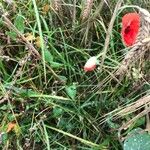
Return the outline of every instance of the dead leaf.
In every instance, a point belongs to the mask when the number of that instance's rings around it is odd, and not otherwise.
[[[48,4],[42,7],[43,14],[44,13],[45,14],[49,11],[50,7]]]
[[[35,40],[35,38],[32,33],[26,33],[25,37],[27,41],[31,42],[31,41]]]
[[[35,40],[35,44],[39,49],[41,47],[41,43],[40,36],[37,36]]]
[[[11,131],[15,128],[16,124],[17,123],[10,122],[9,124],[8,122],[7,132],[6,130],[7,133]]]

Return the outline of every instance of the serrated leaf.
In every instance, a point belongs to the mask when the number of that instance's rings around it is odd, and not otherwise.
[[[17,29],[22,33],[24,33],[25,26],[24,25],[24,18],[20,15],[18,15],[15,19],[14,24]]]
[[[66,92],[70,98],[75,99],[76,93],[77,92],[76,89],[76,85],[74,84],[70,86],[68,86],[65,88]]]
[[[139,128],[132,130],[129,134],[128,138],[124,141],[124,150],[150,150],[150,135],[146,132]]]

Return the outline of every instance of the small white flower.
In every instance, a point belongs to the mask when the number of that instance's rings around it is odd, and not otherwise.
[[[98,63],[97,57],[93,56],[94,57],[89,58],[86,63],[84,67],[84,70],[85,72],[89,71],[93,71],[96,67],[96,66]]]

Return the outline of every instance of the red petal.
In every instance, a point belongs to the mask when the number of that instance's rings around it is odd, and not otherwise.
[[[136,36],[137,37],[140,26],[140,17],[138,13],[129,13],[125,15],[124,15],[122,19],[122,29],[121,31],[122,39],[126,46],[130,46],[134,44],[136,40]]]

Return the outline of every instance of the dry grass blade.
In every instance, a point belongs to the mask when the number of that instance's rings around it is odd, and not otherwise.
[[[133,118],[126,123],[122,125],[119,129],[119,135],[118,133],[119,137],[119,139],[122,141],[126,139],[123,137],[121,137],[121,132],[122,130],[126,130],[128,128],[138,119],[146,115],[150,112],[150,108],[149,107],[147,108]]]
[[[74,0],[73,5],[73,13],[72,14],[73,26],[75,26],[76,16],[76,0]]]
[[[91,43],[93,35],[89,32],[92,31],[93,33],[92,29],[94,29],[94,21],[96,21],[96,19],[100,14],[102,9],[105,2],[106,1],[101,1],[97,8],[95,12],[90,15],[94,2],[94,0],[92,5],[91,1],[89,6],[88,4],[86,8],[86,4],[85,4],[80,17],[83,24],[82,25],[83,29],[82,30],[83,38],[81,43],[83,44],[84,43],[87,47],[91,47]],[[87,16],[88,17],[84,17],[84,14],[85,13],[86,15],[85,16]],[[87,10],[89,11],[86,11]]]
[[[147,51],[148,51],[147,47],[144,46],[145,42],[143,45],[143,43],[139,43],[133,47],[126,55],[122,62],[121,61],[121,65],[120,65],[118,70],[116,72],[117,77],[118,75],[122,75],[122,76],[127,72],[129,67],[134,63],[140,59],[145,53]]]
[[[52,6],[55,12],[58,12],[61,8],[61,2],[63,1],[59,0],[52,0]]]
[[[104,123],[105,121],[106,123],[107,117],[111,115],[111,118],[112,116],[113,120],[116,120],[124,116],[132,113],[144,107],[146,107],[144,106],[150,104],[150,95],[145,95],[147,96],[144,96],[138,100],[128,105],[121,108],[118,108],[114,110],[113,111],[108,113],[109,114],[105,114],[102,118],[101,116],[100,124],[99,122],[100,125]]]
[[[41,55],[39,53],[34,47],[25,37],[21,32],[20,34],[20,32],[13,24],[6,15],[7,14],[3,13],[2,16],[4,20],[4,22],[9,29],[11,29],[17,33],[18,37],[22,38],[21,39],[20,42],[24,42],[28,48],[31,52],[32,54],[36,55],[38,59],[41,59]],[[63,83],[63,82],[58,76],[52,68],[48,65],[47,66],[55,78],[59,80],[59,81]]]
[[[3,14],[2,16],[4,20],[4,22],[7,26],[8,28],[14,30],[22,40],[22,41],[26,43],[26,45],[29,49],[30,50],[31,50],[34,55],[35,53],[37,57],[40,58],[40,54],[39,53],[33,46],[24,36],[24,35],[20,33],[18,29],[13,25],[11,21],[7,18],[6,14]]]
[[[150,108],[148,106],[150,102],[150,95],[146,96],[145,96],[141,98],[135,102],[130,106],[129,106],[126,108],[122,110],[117,114],[121,114],[119,115],[123,116],[127,114],[131,113],[135,111],[139,108],[145,107],[145,110],[144,110],[137,115],[126,123],[122,125],[119,129],[118,134],[120,141],[122,141],[126,138],[122,137],[121,136],[121,132],[122,130],[126,130],[128,128],[138,119],[144,116],[145,115],[146,115],[150,112]],[[144,106],[146,105],[147,107]],[[149,123],[148,121],[147,123]],[[147,130],[149,130],[148,128]]]
[[[83,10],[81,15],[82,21],[86,20],[89,16],[92,9],[93,3],[95,1],[91,0],[86,0],[86,2],[85,2]]]
[[[150,117],[148,112],[146,115],[146,128],[148,131],[149,133],[150,131]],[[149,105],[147,105],[146,104],[145,109],[149,109]]]
[[[136,120],[150,112],[150,109],[148,108],[142,111],[142,112],[137,115],[132,119],[125,124],[119,129],[120,131],[124,129],[126,130],[126,129],[130,127],[130,125],[134,123]]]
[[[140,107],[142,106],[142,107],[146,106],[144,105],[150,103],[150,95],[146,96],[145,96],[141,98],[135,102],[131,104],[117,113],[117,115],[122,116],[126,115],[127,114],[131,113],[135,111]]]
[[[19,66],[18,71],[17,69],[15,76],[14,74],[13,79],[11,83],[11,87],[13,87],[13,86],[16,82],[19,77],[21,77],[21,76],[23,73],[23,68],[27,62],[27,61],[31,55],[31,51],[27,53],[24,57],[25,58],[22,58],[19,62]],[[10,102],[9,98],[10,100],[11,90],[7,90],[9,91],[6,91],[5,95],[0,99],[0,104],[5,102],[6,101]]]
[[[101,70],[102,68],[102,67],[104,63],[105,58],[109,44],[110,39],[113,27],[115,19],[117,15],[117,13],[119,9],[120,8],[123,1],[124,0],[119,0],[116,5],[113,15],[109,24],[108,30],[106,36],[105,44],[104,45],[103,54],[101,62]]]

